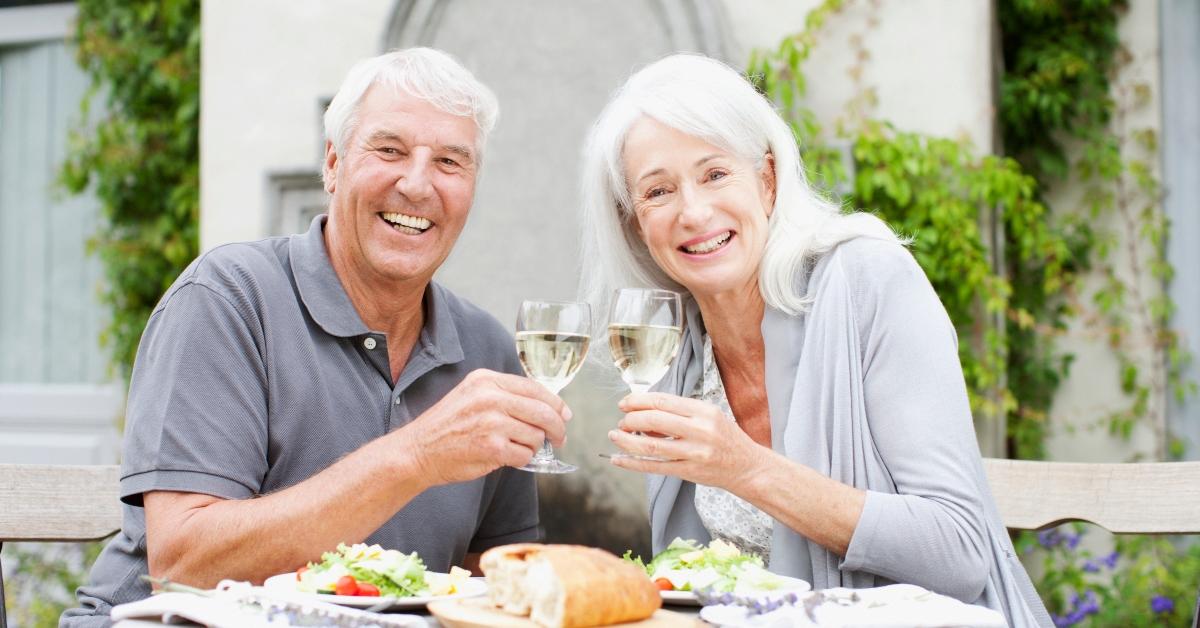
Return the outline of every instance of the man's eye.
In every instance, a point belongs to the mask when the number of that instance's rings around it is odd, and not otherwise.
[[[707,178],[709,181],[718,180],[727,176],[726,172],[722,170],[713,170],[708,173]]]
[[[378,150],[381,152],[388,155],[399,155],[402,153],[399,149],[392,147],[382,147]]]
[[[453,159],[449,158],[442,158],[438,161],[443,164],[450,167],[458,167],[459,163]]]

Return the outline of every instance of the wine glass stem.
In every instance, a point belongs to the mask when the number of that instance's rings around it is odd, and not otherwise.
[[[555,460],[554,452],[550,441],[546,439],[540,449],[535,454],[533,458],[533,463],[548,463]]]
[[[531,462],[534,464],[543,464],[556,462],[556,458],[553,449],[552,445],[548,439],[544,439],[543,445],[535,454]],[[563,386],[558,384],[558,386],[539,380],[540,384],[552,393],[557,395]]]

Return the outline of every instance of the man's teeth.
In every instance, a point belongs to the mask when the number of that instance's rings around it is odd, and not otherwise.
[[[727,231],[715,237],[700,243],[690,246],[684,247],[687,252],[692,253],[705,253],[716,249],[723,245],[733,234]]]
[[[397,213],[383,213],[382,217],[391,224],[422,232],[432,226],[432,222],[429,219]]]

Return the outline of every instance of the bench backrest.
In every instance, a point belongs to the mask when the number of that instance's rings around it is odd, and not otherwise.
[[[1075,463],[984,459],[985,469],[1004,524],[1010,529],[1037,530],[1072,521],[1084,521],[1098,525],[1113,533],[1154,534],[1200,534],[1200,462],[1112,463]]]
[[[12,541],[85,541],[103,539],[120,529],[122,515],[118,494],[119,466],[32,465],[0,464],[0,543]]]

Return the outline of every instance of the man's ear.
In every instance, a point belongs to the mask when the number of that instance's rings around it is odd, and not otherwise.
[[[775,162],[773,154],[769,152],[765,155],[763,169],[760,174],[762,178],[764,199],[765,198],[767,202],[767,216],[770,217],[774,210],[776,195],[776,173]]]
[[[332,142],[327,140],[325,144],[325,157],[323,163],[322,177],[324,189],[330,194],[334,194],[336,187],[338,156],[336,150]]]

